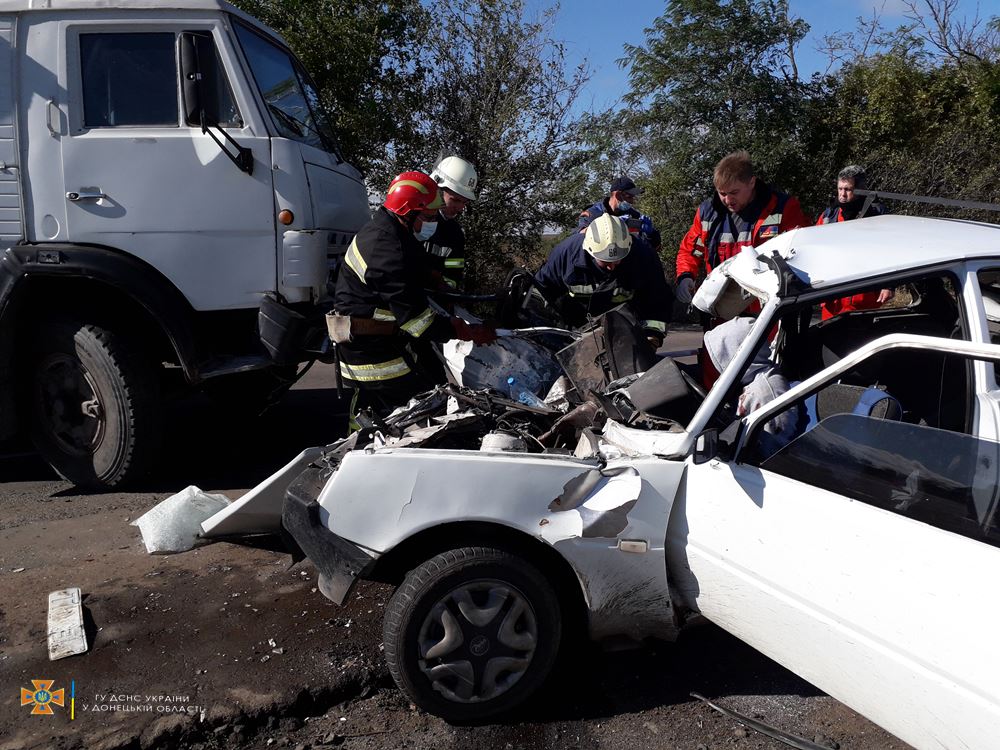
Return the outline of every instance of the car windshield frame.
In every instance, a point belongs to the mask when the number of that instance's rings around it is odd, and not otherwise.
[[[321,107],[317,86],[302,64],[290,49],[272,36],[257,28],[233,17],[234,28],[239,45],[246,59],[253,82],[265,106],[276,133],[281,137],[287,138],[327,152],[343,161],[332,127]],[[283,61],[287,61],[287,71],[281,70],[286,76],[279,85],[265,89],[261,79],[268,66],[274,73]],[[260,57],[259,50],[252,49],[252,43],[265,44],[264,49],[271,54],[270,60]]]

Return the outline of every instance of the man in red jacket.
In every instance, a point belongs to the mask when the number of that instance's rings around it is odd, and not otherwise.
[[[724,157],[715,167],[712,178],[717,193],[698,207],[691,227],[681,242],[676,264],[676,298],[683,303],[690,302],[704,261],[706,274],[723,261],[749,246],[755,247],[787,230],[811,225],[811,219],[804,214],[797,199],[775,189],[757,178],[747,151],[737,151]]]
[[[864,213],[865,196],[855,196],[855,190],[867,188],[867,176],[864,168],[858,165],[850,165],[841,170],[837,178],[837,195],[835,200],[831,200],[830,205],[820,216],[817,225],[841,222],[869,216],[877,216],[887,213],[885,206],[877,202],[871,203]],[[831,300],[821,304],[822,319],[825,320],[846,312],[879,308],[894,296],[894,291],[889,288],[864,292],[848,297]]]

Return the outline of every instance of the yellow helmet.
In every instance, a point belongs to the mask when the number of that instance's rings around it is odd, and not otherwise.
[[[583,247],[590,255],[599,260],[607,262],[618,262],[625,258],[631,250],[632,237],[625,222],[620,218],[608,213],[603,213],[591,222],[584,232]]]

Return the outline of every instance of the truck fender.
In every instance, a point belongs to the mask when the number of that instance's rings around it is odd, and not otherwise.
[[[123,293],[150,315],[163,330],[176,354],[188,382],[195,383],[200,379],[197,350],[192,323],[194,310],[176,287],[153,267],[133,256],[106,247],[69,244],[45,244],[41,245],[21,245],[8,248],[0,254],[0,353],[9,352],[16,327],[10,323],[23,296],[33,279],[50,278],[78,279],[83,278],[105,284]]]

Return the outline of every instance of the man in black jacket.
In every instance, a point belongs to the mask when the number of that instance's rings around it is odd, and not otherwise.
[[[440,209],[437,230],[425,245],[430,256],[432,271],[435,278],[455,289],[461,290],[463,286],[465,263],[465,235],[458,219],[469,203],[476,200],[477,172],[472,164],[457,156],[449,156],[442,160],[434,169],[431,176],[439,188],[443,205]]]
[[[427,278],[426,253],[422,245],[436,230],[437,212],[441,205],[436,184],[426,173],[413,171],[402,173],[390,183],[385,201],[372,220],[360,230],[347,250],[337,281],[335,300],[336,341],[342,381],[356,390],[354,409],[369,407],[383,415],[404,404],[414,395],[431,387],[434,383],[420,368],[410,348],[412,342],[431,340],[441,342],[454,338],[484,343],[495,340],[495,331],[486,325],[471,325],[456,317],[449,318],[436,314],[430,305],[424,288]]]
[[[666,281],[663,268],[658,256],[646,242],[630,234],[625,223],[621,218],[605,213],[590,223],[583,233],[575,233],[557,245],[535,277],[542,296],[557,309],[570,325],[579,326],[621,304],[627,304],[632,310],[651,347],[655,350],[662,344],[673,304],[673,292]]]

